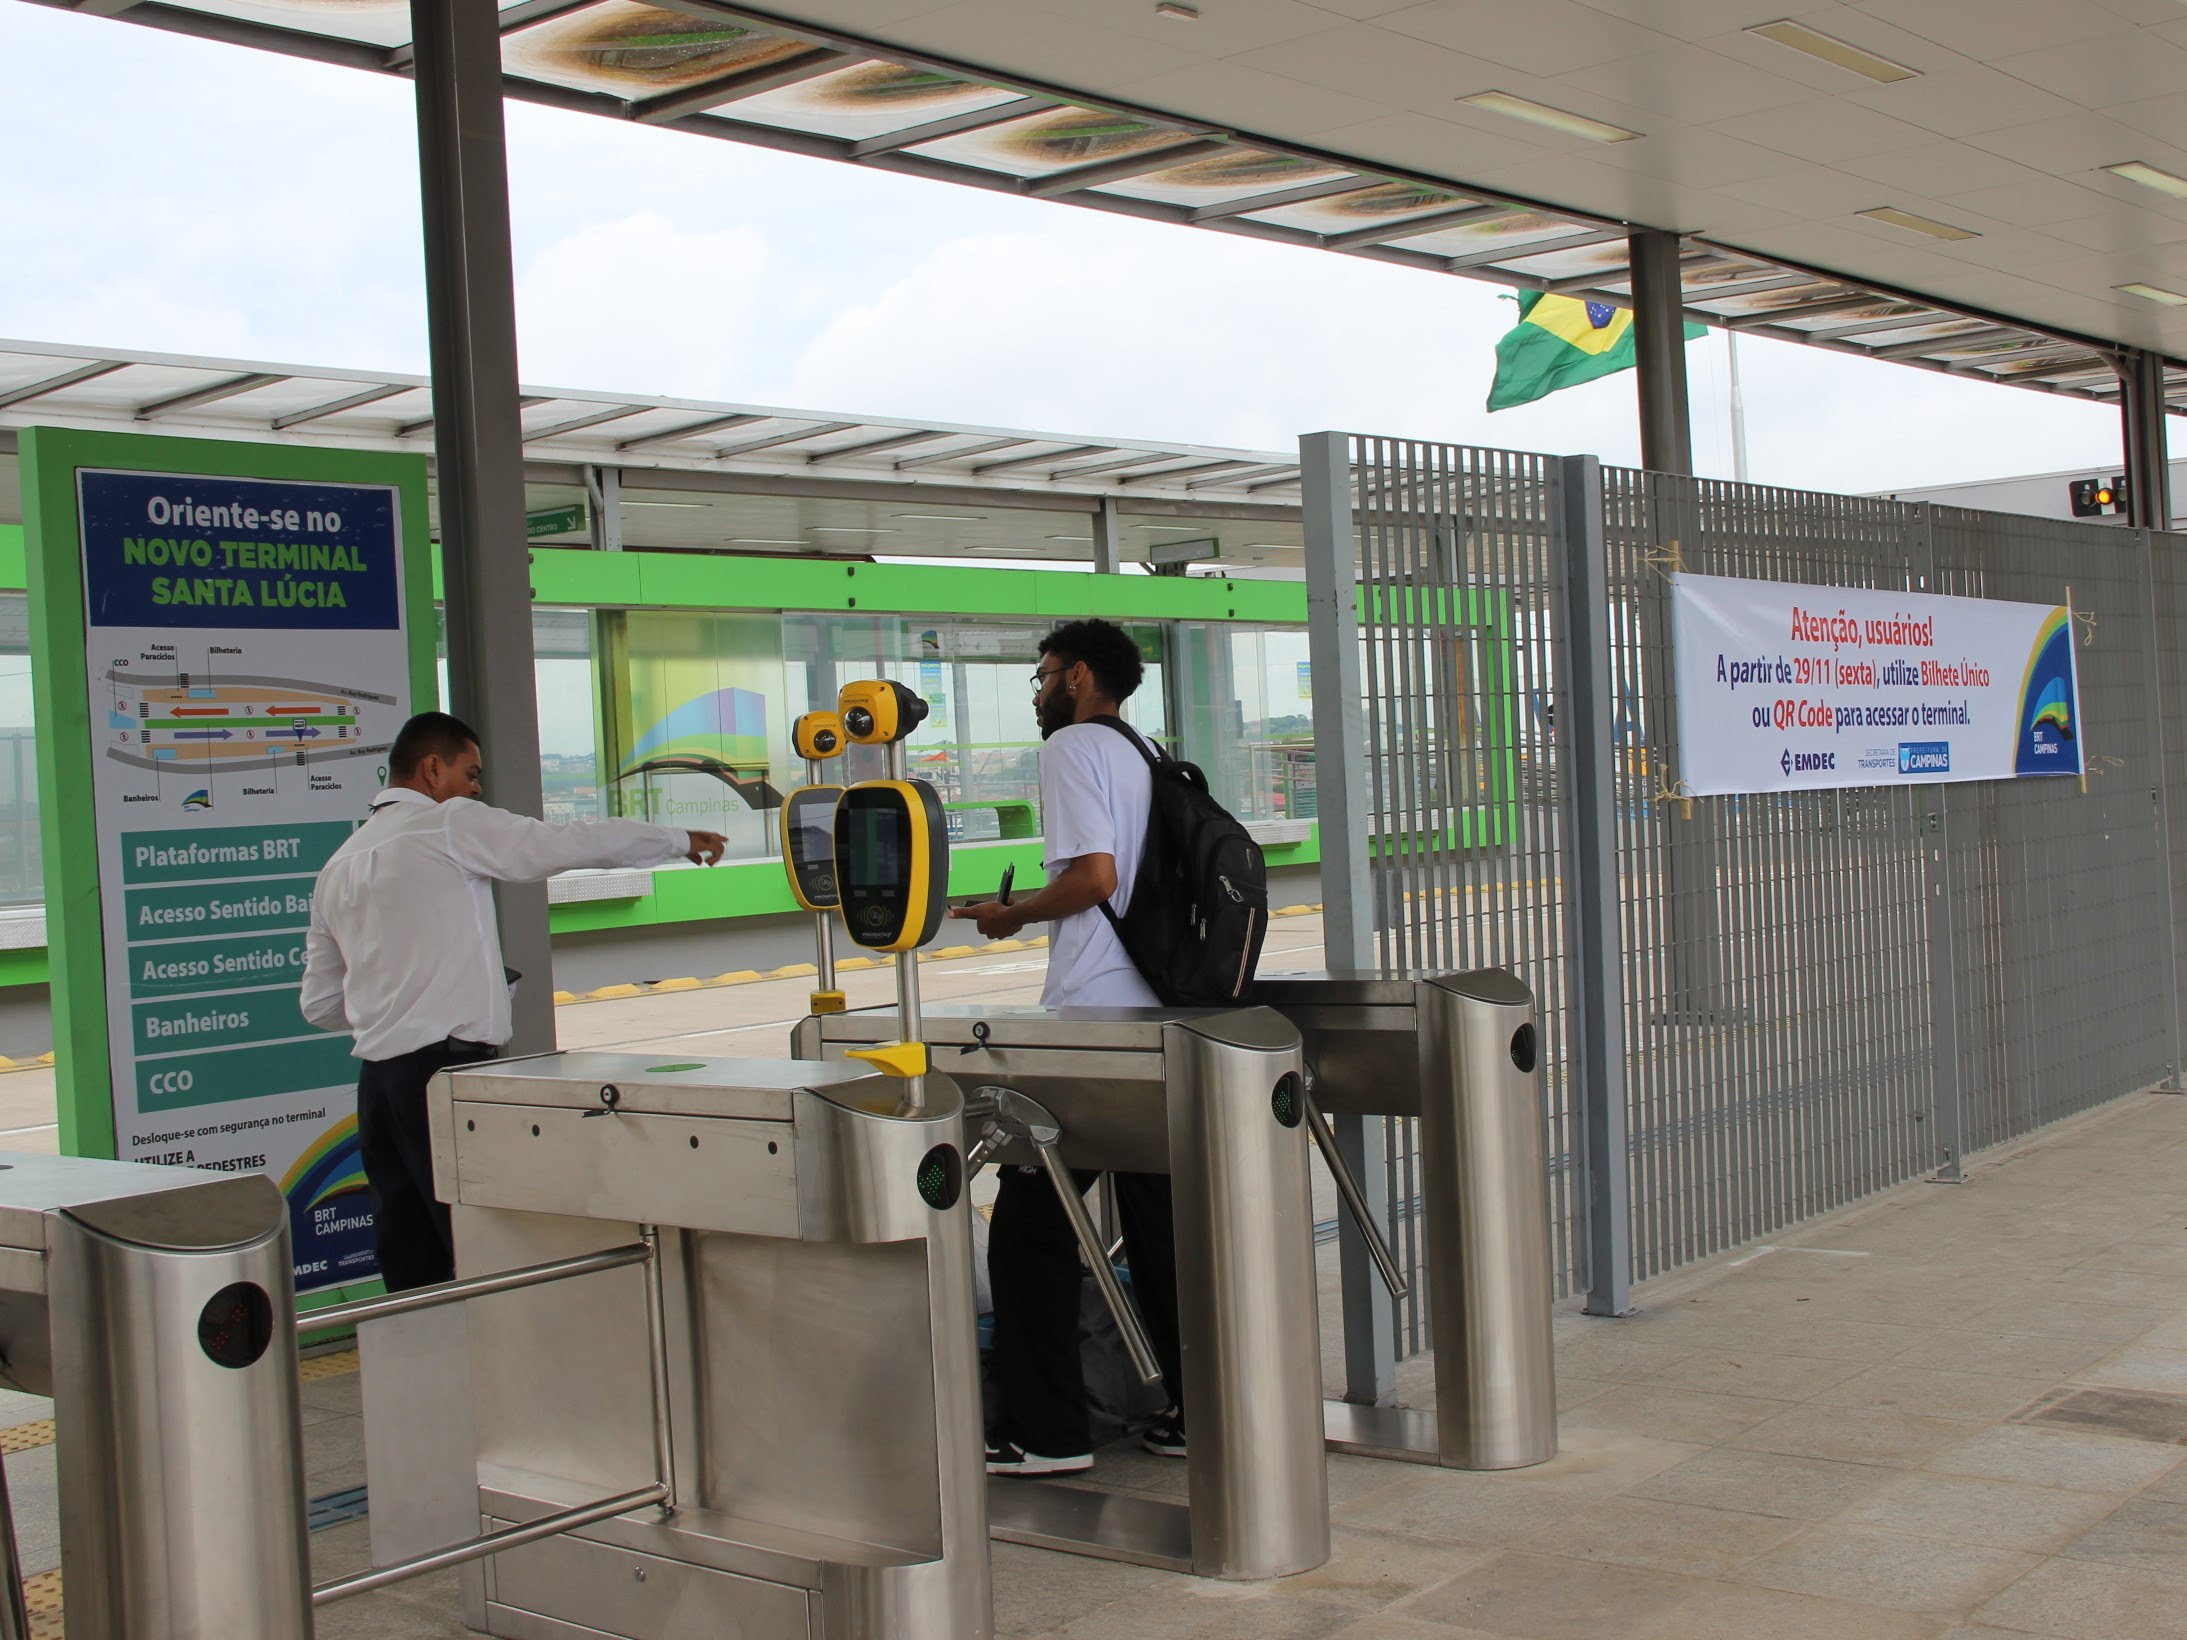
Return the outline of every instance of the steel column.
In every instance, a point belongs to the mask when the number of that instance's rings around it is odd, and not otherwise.
[[[1651,471],[1691,476],[1693,463],[1687,382],[1679,236],[1672,233],[1642,229],[1628,239],[1633,299],[1633,316],[1642,467]]]
[[[1582,1131],[1585,1169],[1586,1313],[1607,1316],[1629,1314],[1633,1264],[1626,1078],[1625,1014],[1616,853],[1613,688],[1603,487],[1600,462],[1589,455],[1561,461],[1554,654],[1560,826],[1564,838],[1563,909],[1570,975],[1569,1074]]]
[[[1113,497],[1103,497],[1091,514],[1094,571],[1103,574],[1117,574],[1121,572],[1121,556],[1120,525],[1117,503]]]
[[[411,0],[438,501],[443,563],[451,707],[481,733],[489,796],[500,807],[537,816],[543,811],[535,688],[499,35],[492,0]],[[504,960],[525,977],[516,990],[511,1051],[549,1051],[555,1045],[548,901],[545,884],[499,884],[497,898]]]
[[[1371,818],[1358,611],[1357,556],[1353,521],[1350,440],[1344,433],[1320,432],[1301,436],[1302,499],[1319,829],[1326,962],[1333,969],[1369,970],[1376,964],[1368,849]]]
[[[2183,1087],[2182,1072],[2187,1066],[2187,1038],[2180,1012],[2180,963],[2169,803],[2170,783],[2165,729],[2168,713],[2165,708],[2163,646],[2154,533],[2147,529],[2136,530],[2145,616],[2144,686],[2149,704],[2150,793],[2158,859],[2162,867],[2158,883],[2158,920],[2161,925],[2159,960],[2163,967],[2171,1033],[2171,1048],[2166,1077],[2168,1087]]]
[[[588,524],[592,547],[598,551],[621,552],[624,548],[620,468],[589,465],[583,470],[588,502]]]
[[[2116,362],[2121,383],[2122,436],[2129,520],[2136,527],[2163,531],[2172,526],[2164,385],[2165,358],[2146,349],[2127,349]]]
[[[1358,564],[1353,521],[1351,439],[1346,433],[1320,432],[1301,437],[1302,496],[1320,836],[1325,962],[1333,970],[1371,970],[1378,966],[1368,851],[1372,819],[1358,613]],[[1396,1398],[1392,1299],[1376,1276],[1368,1243],[1348,1217],[1339,1214],[1339,1251],[1345,1346],[1345,1401],[1386,1406]],[[1340,1114],[1331,1121],[1339,1149],[1379,1223],[1388,1221],[1389,1200],[1379,1117],[1371,1146],[1366,1117]]]

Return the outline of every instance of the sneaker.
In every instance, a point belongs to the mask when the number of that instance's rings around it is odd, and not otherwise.
[[[1091,1453],[1074,1456],[1051,1456],[1029,1453],[1014,1442],[990,1440],[985,1448],[986,1473],[993,1475],[1032,1477],[1078,1474],[1089,1471],[1094,1466]]]
[[[1150,1453],[1161,1456],[1182,1459],[1188,1454],[1184,1421],[1181,1412],[1173,1408],[1161,1416],[1142,1434],[1141,1443],[1144,1449]]]

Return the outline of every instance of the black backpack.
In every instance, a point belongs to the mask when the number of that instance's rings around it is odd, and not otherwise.
[[[1152,792],[1148,828],[1129,906],[1121,918],[1105,901],[1100,905],[1133,963],[1164,1005],[1213,1006],[1243,1002],[1251,985],[1267,926],[1266,868],[1262,849],[1233,815],[1211,796],[1204,773],[1196,765],[1159,754],[1118,717],[1089,718],[1125,736],[1150,766]]]

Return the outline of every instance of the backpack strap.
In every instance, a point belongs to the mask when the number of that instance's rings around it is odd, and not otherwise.
[[[1083,721],[1104,725],[1123,735],[1140,754],[1151,770],[1160,770],[1163,760],[1156,751],[1151,750],[1142,737],[1119,717],[1114,715],[1099,715]],[[1105,898],[1098,903],[1098,908],[1112,927],[1121,933],[1121,920]]]
[[[1084,720],[1089,723],[1101,724],[1121,734],[1135,747],[1151,769],[1159,769],[1165,759],[1158,751],[1150,749],[1145,740],[1117,715],[1101,715]]]

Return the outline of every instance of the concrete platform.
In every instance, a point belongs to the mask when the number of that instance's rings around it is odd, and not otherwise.
[[[1619,1320],[1556,1318],[1563,1455],[1538,1469],[1481,1476],[1332,1458],[1336,1555],[1321,1571],[1271,1585],[1239,1587],[1000,1544],[995,1556],[998,1631],[1015,1639],[1459,1640],[2005,1640],[2175,1640],[2187,1624],[2187,1099],[2152,1095],[2127,1100],[1975,1160],[1965,1185],[1910,1184],[1766,1245],[1749,1246],[1638,1290],[1639,1314]],[[774,1054],[800,1009],[802,981],[565,1008],[563,1040]],[[322,1637],[462,1636],[450,1573],[328,1609]],[[361,1479],[355,1375],[306,1384],[311,1492],[329,1496]],[[55,1564],[49,1450],[7,1455],[31,1570]],[[927,966],[928,995],[1022,996],[1039,969],[986,959]],[[1119,1447],[1101,1455],[1099,1475],[1165,1496],[1182,1491],[1182,1466]],[[313,1535],[320,1579],[361,1565],[368,1527],[359,1519]],[[10,1425],[46,1416],[40,1403],[16,1396],[0,1406]],[[1402,1369],[1407,1395],[1433,1402],[1425,1361]],[[1298,965],[1309,931],[1301,927],[1273,961]],[[886,973],[851,976],[856,991],[891,994]]]

